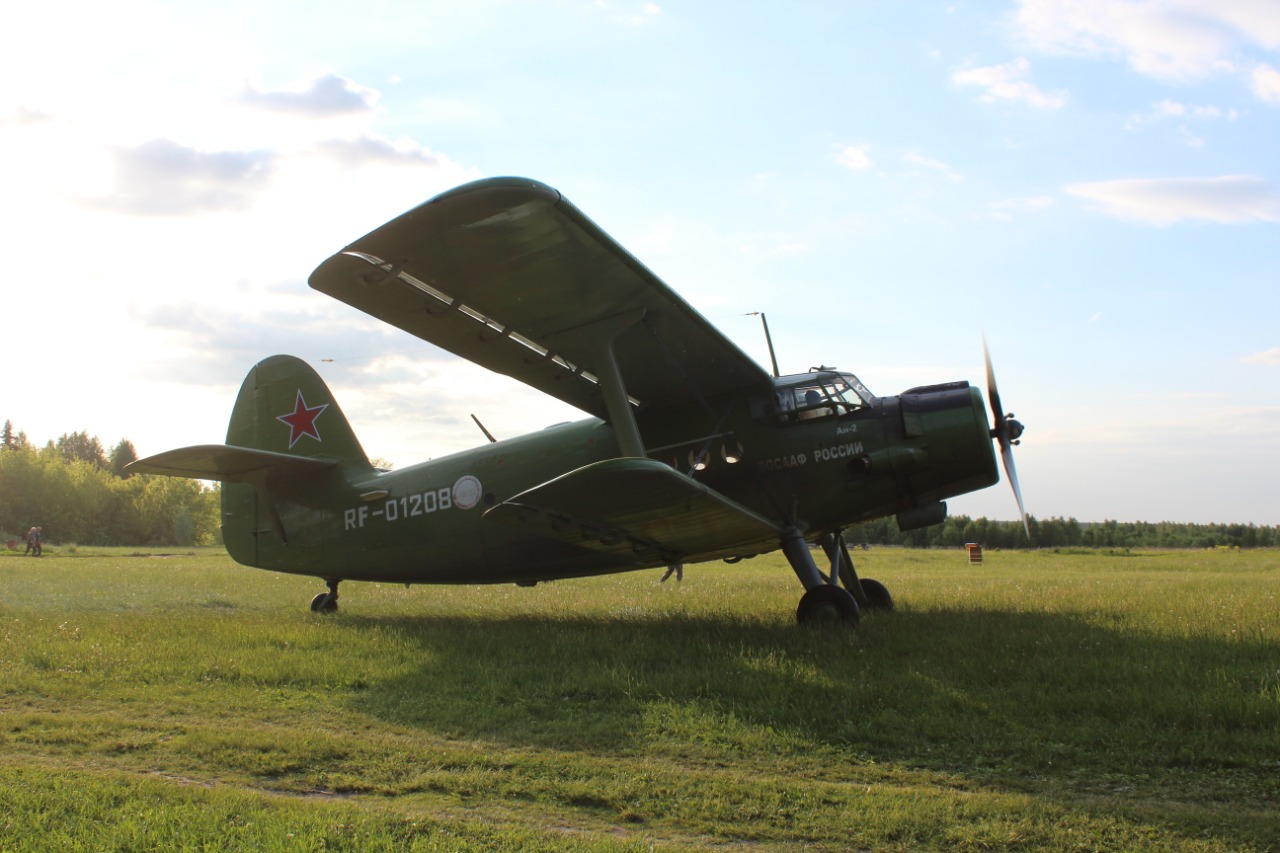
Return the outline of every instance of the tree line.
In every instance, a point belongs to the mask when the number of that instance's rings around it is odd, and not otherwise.
[[[100,545],[151,546],[186,546],[220,543],[220,492],[197,481],[158,476],[130,475],[124,467],[138,458],[132,443],[124,438],[108,452],[97,438],[85,432],[68,433],[38,448],[6,420],[0,440],[0,538],[22,542],[29,527],[40,527],[46,543]]]
[[[1074,518],[1052,517],[1044,520],[1028,515],[1029,534],[1020,521],[996,521],[959,515],[949,517],[940,525],[902,532],[892,518],[883,518],[856,525],[844,531],[847,542],[926,548],[957,548],[971,542],[990,548],[1048,548],[1069,547],[1102,548],[1194,548],[1232,547],[1248,548],[1280,546],[1280,527],[1250,524],[1200,524],[1169,522],[1119,522],[1111,519],[1098,523],[1081,522]]]

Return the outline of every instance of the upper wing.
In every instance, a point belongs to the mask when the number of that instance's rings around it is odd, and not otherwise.
[[[769,386],[768,374],[555,190],[528,179],[498,178],[471,183],[444,193],[366,235],[320,265],[309,278],[311,286],[480,365],[515,378],[590,413],[606,416],[597,378],[610,367],[601,361],[612,351],[628,395],[636,402],[659,408],[750,386]]]
[[[778,525],[655,459],[621,458],[592,463],[504,501],[485,512],[486,517],[640,565],[735,554],[759,546],[763,551],[775,547],[781,531]]]

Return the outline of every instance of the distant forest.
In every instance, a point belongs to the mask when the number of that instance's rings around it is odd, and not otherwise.
[[[6,420],[0,450],[0,540],[22,541],[29,527],[40,526],[46,543],[136,546],[188,546],[221,543],[219,489],[200,482],[176,478],[128,474],[123,468],[138,457],[132,444],[124,438],[108,452],[97,438],[84,432],[68,433],[38,449]],[[1190,524],[1167,522],[1118,522],[1082,523],[1073,518],[1028,519],[1029,539],[1020,522],[973,519],[960,514],[932,527],[902,532],[891,517],[852,526],[844,532],[847,542],[925,548],[958,548],[969,542],[991,548],[1078,547],[1115,548],[1147,548],[1280,547],[1280,527],[1237,524]]]
[[[44,542],[59,545],[187,546],[220,543],[220,493],[197,481],[165,477],[131,476],[123,468],[138,457],[132,444],[124,438],[108,453],[97,438],[84,432],[68,433],[38,449],[6,420],[0,450],[0,541],[23,542],[29,527],[41,527]]]
[[[967,543],[977,543],[986,548],[1048,548],[1071,547],[1100,548],[1200,548],[1233,547],[1248,548],[1280,546],[1280,527],[1237,524],[1193,524],[1169,522],[1121,522],[1110,520],[1097,523],[1082,523],[1073,518],[1028,518],[1029,538],[1020,521],[996,521],[959,515],[948,518],[940,525],[903,532],[892,518],[884,518],[849,527],[845,532],[846,542],[926,548],[957,548]]]

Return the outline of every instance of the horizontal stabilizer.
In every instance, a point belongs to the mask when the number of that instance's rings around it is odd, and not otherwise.
[[[322,472],[338,464],[336,460],[320,459],[226,445],[200,445],[167,451],[129,464],[126,469],[132,473],[152,474],[229,482],[258,483],[267,472],[303,476]]]
[[[588,465],[520,494],[488,510],[485,517],[641,565],[734,555],[760,546],[775,547],[782,529],[776,524],[659,461],[643,458],[617,458]]]
[[[279,481],[282,474],[300,478],[321,473],[336,466],[337,460],[315,458],[227,445],[199,445],[167,451],[129,464],[125,469],[133,473],[152,474],[247,484],[253,487],[277,535],[287,545],[288,539],[280,513],[270,487],[272,481]]]

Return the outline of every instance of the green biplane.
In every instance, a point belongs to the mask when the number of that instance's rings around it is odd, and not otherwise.
[[[964,381],[914,388],[894,397],[875,397],[854,375],[825,367],[786,377],[765,371],[554,189],[529,179],[499,178],[470,183],[438,196],[364,236],[318,266],[309,286],[493,371],[515,378],[588,413],[585,419],[390,472],[374,469],[322,378],[303,361],[280,354],[252,367],[235,402],[225,444],[176,449],[132,463],[136,472],[222,481],[223,540],[232,558],[251,567],[320,577],[329,587],[310,603],[317,612],[336,610],[340,581],[355,580],[420,584],[533,583],[719,559],[731,562],[781,548],[805,589],[796,618],[857,621],[863,608],[893,606],[885,586],[857,576],[841,531],[855,522],[894,514],[903,530],[938,523],[946,517],[945,499],[999,482],[992,439],[996,439],[1022,512],[1011,449],[1024,428],[1002,411],[988,356],[987,380],[995,427],[990,427],[980,392]],[[825,572],[816,563],[809,543],[821,545]]]

